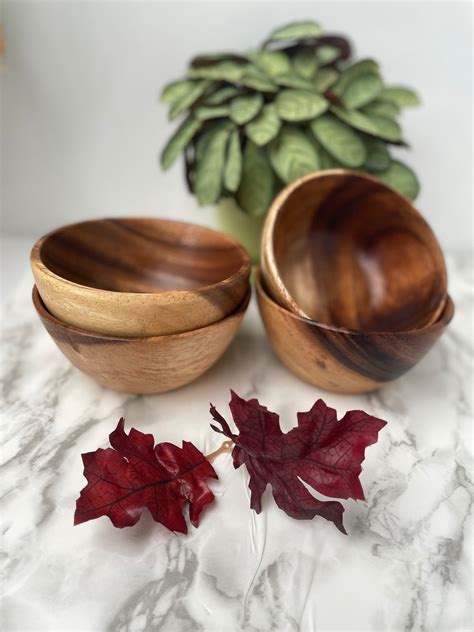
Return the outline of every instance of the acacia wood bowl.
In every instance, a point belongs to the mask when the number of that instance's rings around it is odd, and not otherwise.
[[[195,330],[178,334],[139,338],[121,338],[85,331],[62,322],[47,310],[35,286],[33,292],[33,303],[44,326],[57,346],[73,365],[100,384],[113,390],[139,394],[156,394],[176,389],[197,379],[203,374],[220,358],[235,336],[247,308],[251,294],[250,287],[241,305],[230,315],[218,322]]]
[[[447,276],[443,254],[429,225],[407,199],[376,179],[366,174],[342,169],[334,169],[306,175],[288,186],[276,197],[270,209],[264,226],[262,267],[265,283],[271,296],[281,305],[301,316],[330,325],[363,331],[405,331],[436,322],[443,310],[447,295]]]
[[[269,340],[276,355],[290,370],[303,380],[326,390],[344,393],[358,393],[374,390],[399,377],[417,364],[442,334],[454,315],[454,306],[450,297],[445,301],[444,308],[437,322],[419,329],[402,332],[363,332],[327,326],[299,316],[280,306],[269,295],[262,283],[262,275],[258,274],[256,281],[258,303],[260,312]]]
[[[250,258],[242,246],[226,235],[201,226],[168,220],[148,218],[118,218],[87,221],[62,227],[41,238],[34,246],[31,255],[31,264],[38,290],[49,312],[65,323],[96,333],[126,337],[138,337],[173,334],[196,329],[221,320],[234,311],[242,302],[247,292],[251,265]]]

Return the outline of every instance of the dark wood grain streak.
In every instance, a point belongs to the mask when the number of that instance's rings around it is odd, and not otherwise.
[[[418,363],[443,333],[454,315],[454,306],[450,296],[446,300],[443,311],[437,322],[418,329],[401,332],[377,332],[367,333],[332,327],[303,318],[281,307],[270,298],[262,283],[262,277],[259,273],[256,283],[259,308],[266,331],[275,353],[286,366],[302,379],[316,386],[337,392],[354,393],[373,390],[401,376]]]
[[[238,271],[243,264],[243,255],[237,244],[206,228],[166,220],[131,218],[88,221],[64,227],[53,232],[44,241],[41,247],[41,259],[52,272],[71,281],[82,284],[84,277],[91,280],[91,286],[100,289],[124,292],[156,292],[171,289],[193,289],[221,282]]]
[[[263,269],[269,292],[280,304],[301,315],[326,324],[362,331],[402,331],[421,327],[437,320],[443,309],[447,294],[447,277],[443,254],[435,237],[428,224],[408,200],[377,180],[365,174],[343,170],[330,170],[305,176],[285,189],[274,201],[266,221],[263,240]]]

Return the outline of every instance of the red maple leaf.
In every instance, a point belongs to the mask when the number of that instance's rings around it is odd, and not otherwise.
[[[146,507],[156,521],[173,531],[187,534],[187,527],[183,514],[184,504],[189,503],[189,513],[192,524],[197,527],[202,509],[214,500],[214,495],[205,482],[207,478],[218,478],[213,468],[206,458],[192,443],[183,441],[182,448],[170,443],[155,444],[153,435],[143,433],[132,428],[128,436],[124,430],[123,417],[109,437],[112,448],[101,449],[82,455],[85,476],[88,482],[77,498],[74,525],[103,516],[108,516],[115,526],[120,528],[135,525]]]
[[[274,498],[278,506],[292,517],[299,519],[312,519],[316,514],[332,522],[345,534],[342,518],[345,509],[339,501],[320,501],[313,497],[304,485],[303,481],[325,496],[340,498],[365,499],[359,479],[365,448],[377,441],[379,431],[385,426],[386,422],[360,411],[348,411],[339,422],[335,410],[326,406],[323,400],[319,399],[308,412],[297,413],[298,425],[286,434],[280,429],[279,416],[260,404],[257,399],[245,400],[231,391],[230,410],[240,434],[234,434],[225,420],[212,404],[210,411],[213,418],[223,429],[211,425],[213,429],[232,439],[235,444],[232,454],[235,469],[245,464],[250,475],[251,507],[259,514],[261,510],[261,498],[267,484],[271,485]]]

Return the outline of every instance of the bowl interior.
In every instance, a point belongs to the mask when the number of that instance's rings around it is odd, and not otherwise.
[[[397,331],[420,327],[435,321],[443,308],[447,291],[447,279],[443,255],[431,229],[409,201],[373,178],[352,172],[341,171],[316,174],[302,179],[300,185],[292,188],[288,194],[276,199],[269,247],[281,283],[303,314],[318,322],[365,331]]]
[[[47,235],[39,245],[39,256],[43,264],[52,272],[60,277],[81,285],[109,291],[151,293],[169,290],[192,290],[222,282],[250,266],[247,253],[237,242],[220,233],[204,227],[167,220],[140,218],[118,218],[82,222],[61,228]]]

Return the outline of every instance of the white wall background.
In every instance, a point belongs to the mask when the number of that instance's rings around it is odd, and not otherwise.
[[[296,19],[312,18],[321,22],[326,31],[349,33],[359,56],[372,55],[380,60],[387,81],[415,86],[423,97],[424,107],[404,111],[403,126],[413,149],[402,158],[416,169],[424,188],[417,205],[428,218],[445,248],[470,247],[473,238],[472,209],[472,10],[471,2],[358,2],[180,2],[76,2],[24,2],[17,0],[4,3],[3,19],[7,45],[2,71],[2,210],[4,231],[38,235],[58,225],[89,217],[117,214],[148,214],[190,219],[200,223],[213,223],[212,209],[200,210],[185,188],[181,164],[162,174],[157,163],[157,153],[172,130],[166,119],[166,108],[158,103],[159,87],[183,73],[187,61],[194,53],[222,49],[243,49],[257,45],[274,26]]]

